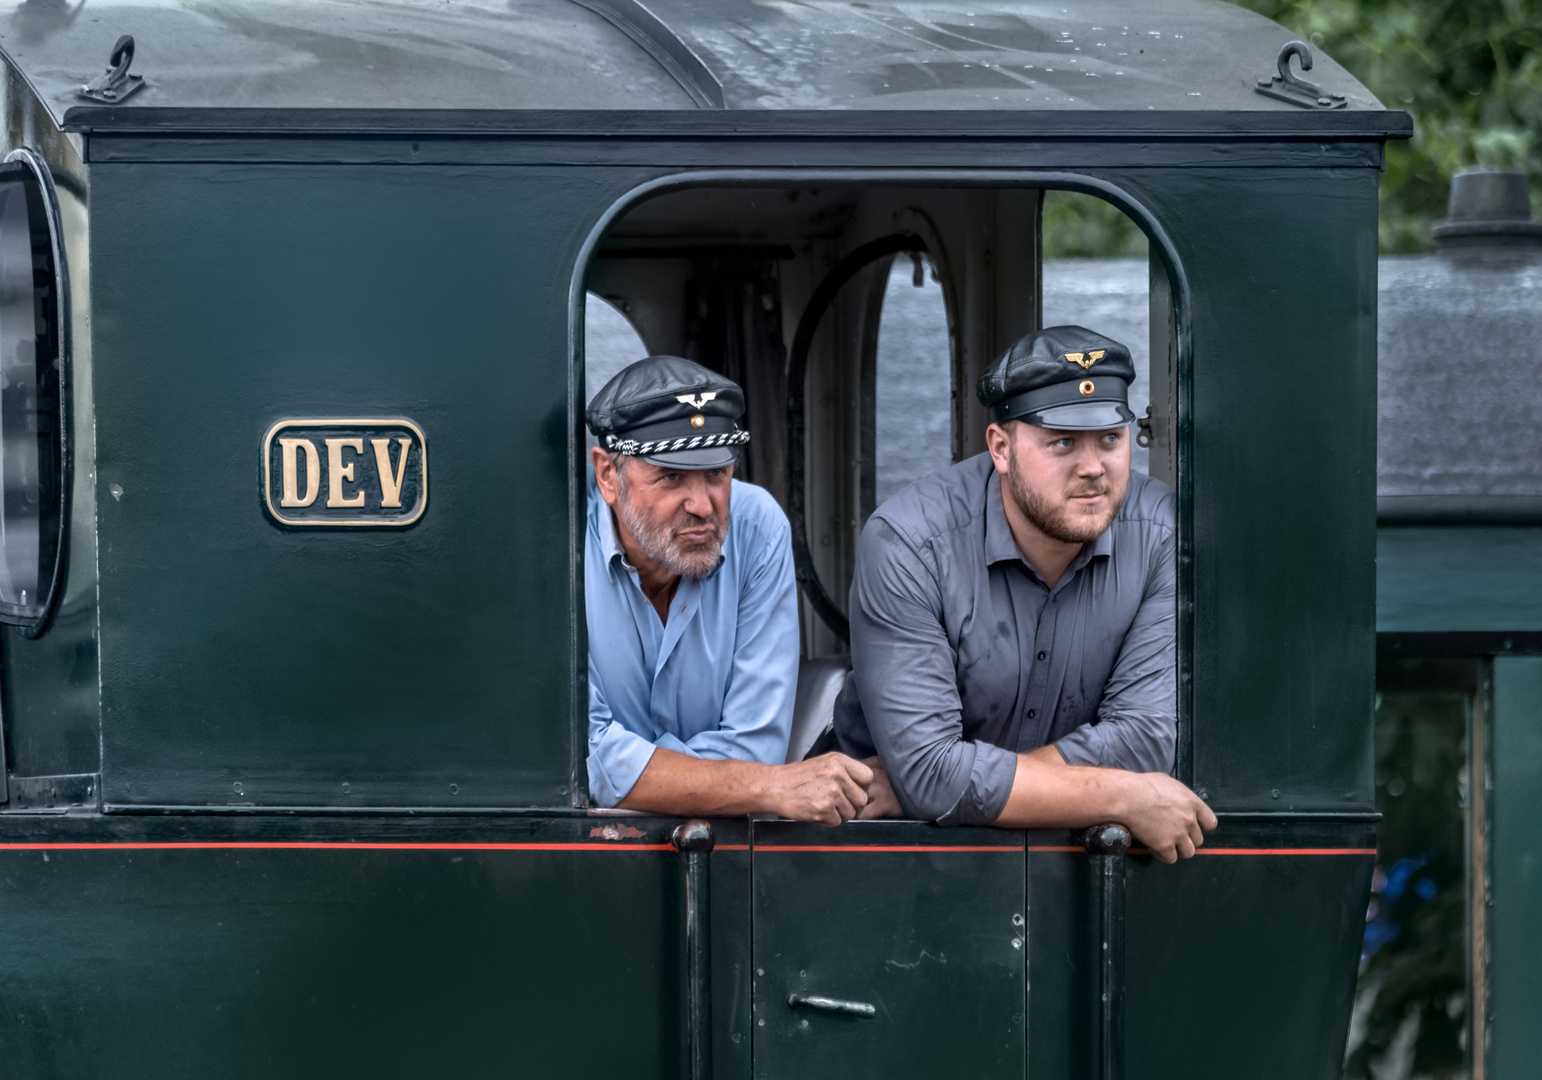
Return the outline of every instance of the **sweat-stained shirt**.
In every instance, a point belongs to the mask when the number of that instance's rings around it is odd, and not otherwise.
[[[1001,484],[989,454],[981,454],[902,490],[877,510],[862,531],[849,603],[853,673],[835,707],[835,728],[842,751],[859,758],[879,754],[906,815],[947,824],[989,824],[1005,806],[1015,775],[1016,754],[1054,743],[1068,764],[1170,772],[1176,740],[1176,535],[1174,492],[1160,482],[1132,472],[1127,497],[1109,529],[1083,549],[1051,590],[1017,548],[1005,516]]]

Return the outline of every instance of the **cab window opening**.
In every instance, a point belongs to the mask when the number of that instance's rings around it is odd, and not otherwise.
[[[647,355],[647,347],[635,326],[615,304],[592,291],[586,294],[584,329],[585,381],[584,397],[586,406],[603,386],[626,366]]]
[[[909,486],[984,451],[988,414],[975,395],[980,375],[1014,342],[1043,327],[1080,326],[1127,346],[1135,372],[1127,406],[1142,423],[1128,427],[1131,472],[1174,484],[1175,318],[1163,263],[1133,220],[1112,203],[1087,193],[1031,187],[967,189],[849,186],[721,187],[672,190],[634,203],[610,225],[586,269],[585,402],[619,369],[650,354],[678,356],[701,364],[742,386],[745,408],[738,424],[750,433],[735,475],[764,489],[802,529],[807,561],[798,568],[800,682],[797,712],[827,717],[851,667],[845,620],[859,537],[873,510]],[[818,745],[818,724],[795,733],[789,761]],[[804,459],[801,474],[787,465],[795,434]]]
[[[894,258],[885,284],[876,347],[876,369],[873,384],[873,508],[881,504],[903,488],[953,464],[951,343],[946,302],[935,265],[920,252]]]

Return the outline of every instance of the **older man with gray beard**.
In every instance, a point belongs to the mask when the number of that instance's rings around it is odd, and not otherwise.
[[[837,752],[794,764],[782,764],[787,752],[799,662],[798,616],[788,520],[767,492],[732,478],[740,450],[750,437],[736,425],[744,406],[738,385],[687,359],[656,355],[627,367],[596,394],[585,417],[600,445],[592,449],[585,564],[590,691],[588,768],[591,794],[600,805],[676,814],[730,815],[764,812],[834,825],[862,811],[875,774],[869,767]]]
[[[994,420],[986,430],[987,452],[913,485],[881,505],[863,530],[850,602],[854,674],[837,704],[835,730],[842,750],[882,767],[863,817],[905,812],[945,824],[1074,827],[1120,820],[1164,862],[1191,856],[1217,820],[1196,794],[1171,777],[1176,737],[1176,535],[1173,492],[1157,481],[1130,473],[1128,385],[1136,377],[1127,348],[1085,328],[1061,325],[1024,337],[996,362],[980,380],[979,395]]]

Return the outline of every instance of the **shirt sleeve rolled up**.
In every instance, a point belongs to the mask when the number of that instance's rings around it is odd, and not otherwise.
[[[937,569],[882,518],[873,517],[862,533],[850,597],[852,658],[859,702],[874,743],[906,815],[945,825],[991,824],[1004,809],[1016,771],[1017,755],[996,745],[964,740],[955,653],[943,625],[941,590]]]
[[[629,793],[652,758],[655,748],[651,742],[627,728],[612,717],[600,676],[591,657],[589,664],[589,706],[587,767],[591,796],[600,807],[614,807]]]

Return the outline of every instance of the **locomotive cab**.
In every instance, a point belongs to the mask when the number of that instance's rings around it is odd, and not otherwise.
[[[1326,57],[1316,57],[1317,96],[1301,96],[1303,47],[1266,19],[1207,0],[1004,7],[613,0],[232,4],[104,0],[83,10],[26,0],[0,26],[7,161],[0,173],[0,443],[6,576],[0,583],[4,775],[0,821],[0,1050],[14,1076],[606,1071],[627,1076],[1058,1075],[1329,1076],[1341,1060],[1374,849],[1369,726],[1373,666],[1376,178],[1384,142],[1411,130]],[[860,528],[879,500],[882,298],[894,262],[936,279],[949,331],[937,350],[937,458],[958,461],[984,446],[974,380],[1009,343],[1044,322],[1041,213],[1050,190],[1106,200],[1138,224],[1150,247],[1146,469],[1178,491],[1180,737],[1176,772],[1222,819],[1201,857],[1167,868],[1141,853],[1088,855],[1073,833],[855,821],[834,829],[741,817],[682,832],[678,819],[597,809],[585,789],[585,305],[613,304],[649,351],[684,354],[729,374],[747,390],[745,478],[770,490],[795,524],[808,701],[826,700],[845,667],[844,602]]]
[[[652,354],[683,355],[716,368],[746,387],[746,427],[753,436],[738,475],[769,489],[790,513],[803,596],[804,652],[789,760],[799,759],[824,733],[846,671],[846,599],[859,529],[885,494],[925,473],[914,465],[885,466],[884,457],[919,454],[934,467],[983,451],[986,416],[972,389],[986,366],[1018,337],[1045,324],[1041,226],[1046,188],[1018,183],[925,187],[830,177],[823,187],[750,184],[671,187],[624,208],[599,240],[586,273],[587,301],[617,313],[633,333],[585,347],[586,399],[625,363]],[[1158,247],[1150,260],[1150,335],[1132,344],[1142,367],[1130,401],[1140,418],[1135,467],[1172,485],[1176,470],[1172,430],[1176,317],[1163,254]],[[916,286],[935,285],[928,353],[907,354],[904,371],[883,371],[881,338],[916,331],[919,313],[893,292],[894,267]],[[878,401],[885,389],[908,395],[910,413],[884,417]],[[910,424],[900,437],[883,425]],[[884,386],[907,378],[917,386]]]

